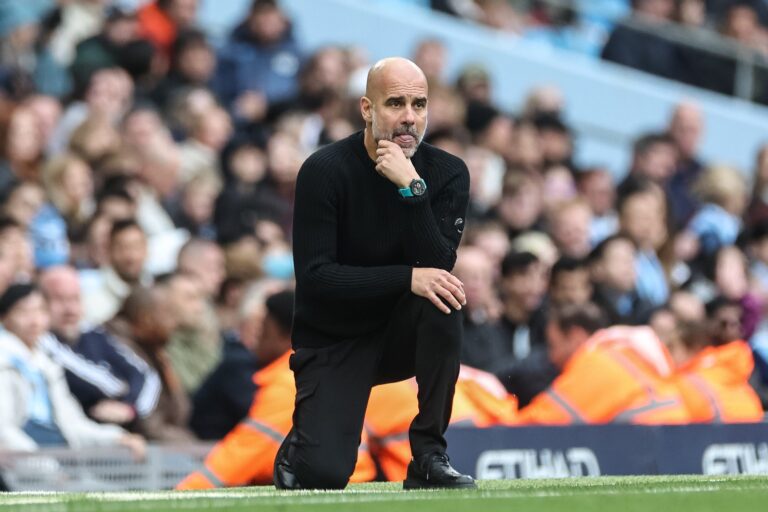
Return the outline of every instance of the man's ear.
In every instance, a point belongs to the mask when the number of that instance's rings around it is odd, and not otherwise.
[[[361,114],[363,118],[366,123],[370,123],[372,120],[372,101],[368,97],[364,96],[360,100],[360,106]]]

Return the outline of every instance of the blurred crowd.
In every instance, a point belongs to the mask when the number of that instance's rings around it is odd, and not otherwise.
[[[746,62],[759,64],[750,86],[754,88],[753,100],[768,103],[766,88],[768,76],[768,3],[764,0],[450,0],[430,0],[431,8],[531,40],[592,55],[655,75],[730,95],[737,94],[738,55]]]
[[[291,222],[295,181],[302,162],[314,150],[363,128],[358,105],[369,64],[365,48],[329,46],[310,52],[296,38],[291,21],[277,0],[256,0],[226,40],[215,47],[198,24],[199,0],[154,0],[132,11],[101,0],[35,1],[0,3],[0,321],[0,449],[29,450],[48,445],[125,445],[141,457],[145,440],[176,443],[222,439],[206,472],[190,476],[187,488],[270,480],[271,459],[258,450],[275,450],[289,427],[295,391],[288,364],[292,310]],[[425,141],[464,158],[471,173],[471,201],[455,271],[466,289],[464,364],[455,406],[478,424],[729,421],[760,420],[768,373],[768,144],[755,155],[753,169],[739,169],[698,156],[706,120],[696,103],[682,101],[652,132],[637,134],[629,169],[619,178],[600,166],[577,166],[574,161],[575,134],[567,121],[568,106],[557,87],[545,84],[530,91],[520,112],[504,112],[494,105],[494,71],[468,62],[454,80],[447,77],[448,50],[440,40],[422,40],[410,56],[429,77],[429,127]],[[413,389],[401,387],[402,402],[380,393],[365,432],[374,447],[397,441],[392,453],[400,454],[408,420],[393,414],[413,406]],[[683,403],[702,381],[737,393],[720,408],[718,390],[690,406]],[[619,375],[594,369],[607,361],[634,361],[621,386],[594,378]],[[653,418],[625,415],[629,410],[674,402],[676,413]],[[599,412],[578,411],[580,398],[587,409],[610,389],[619,397]],[[376,468],[361,455],[358,479],[370,479]],[[725,406],[745,403],[729,417]]]

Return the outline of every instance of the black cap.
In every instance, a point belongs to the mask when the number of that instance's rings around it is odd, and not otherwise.
[[[37,290],[36,286],[32,284],[13,284],[7,288],[0,298],[0,317],[4,317],[17,303]]]
[[[290,290],[285,290],[271,295],[266,300],[266,306],[268,313],[286,333],[290,333],[292,328],[294,304],[294,292]]]

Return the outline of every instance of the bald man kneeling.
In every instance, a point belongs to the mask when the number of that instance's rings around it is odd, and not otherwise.
[[[372,386],[417,377],[419,410],[410,427],[409,436],[413,458],[403,488],[476,488],[473,478],[456,472],[449,464],[444,435],[450,418],[462,340],[461,306],[466,303],[462,282],[451,274],[463,229],[468,199],[469,175],[463,160],[422,142],[427,125],[428,87],[424,74],[414,63],[401,57],[377,61],[368,74],[366,93],[359,102],[366,129],[314,153],[304,162],[297,180],[293,231],[296,278],[296,303],[292,339],[294,352],[290,360],[297,388],[293,428],[281,446],[275,462],[275,485],[282,489],[344,489],[354,468],[367,403]]]

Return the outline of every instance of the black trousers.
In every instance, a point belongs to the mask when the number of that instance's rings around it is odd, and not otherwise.
[[[336,489],[345,487],[355,467],[365,413],[371,389],[375,385],[398,381],[415,376],[418,384],[419,413],[414,419],[408,432],[413,456],[434,452],[444,453],[447,447],[444,435],[450,420],[455,384],[458,376],[463,324],[460,310],[447,314],[439,311],[430,301],[410,293],[403,296],[391,313],[388,325],[380,333],[322,348],[298,348],[291,357],[290,366],[294,373],[297,390],[292,431],[285,453],[302,488]]]

